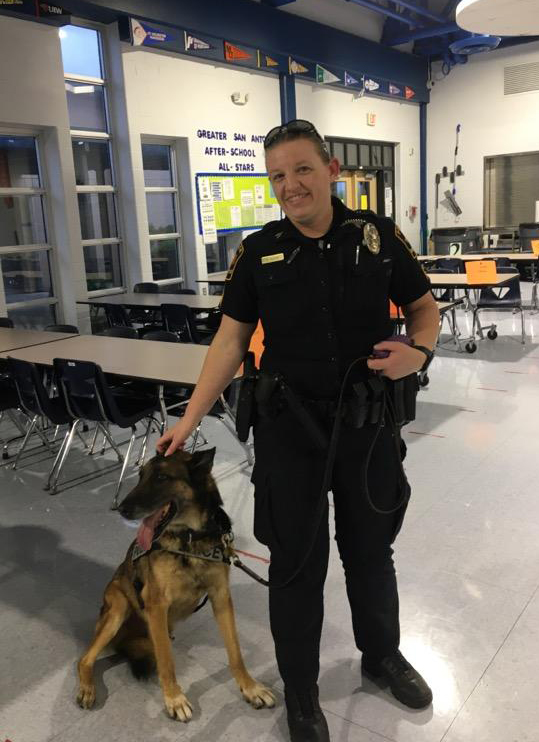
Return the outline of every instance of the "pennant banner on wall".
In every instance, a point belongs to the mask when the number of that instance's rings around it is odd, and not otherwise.
[[[259,68],[275,68],[280,66],[280,63],[275,58],[268,55],[264,53],[257,49],[257,64]]]
[[[316,68],[316,82],[320,84],[328,84],[332,83],[341,82],[341,80],[339,77],[317,63]]]
[[[380,83],[376,81],[371,78],[366,78],[364,81],[364,86],[367,91],[372,92],[379,91],[380,87]]]
[[[177,36],[173,35],[161,28],[157,28],[137,19],[130,18],[131,34],[131,42],[133,46],[147,45],[152,46],[160,45],[167,42],[173,42],[177,40]]]
[[[261,50],[257,50],[257,66],[261,69],[266,69],[275,73],[281,72],[285,73],[289,73],[288,57],[277,54],[268,54]]]
[[[226,40],[193,30],[182,29],[164,25],[149,24],[139,19],[124,17],[118,20],[120,39],[133,45],[149,48],[161,48],[171,52],[213,60],[274,73],[285,73],[310,79],[318,84],[327,84],[360,90],[370,95],[404,99],[415,102],[428,101],[428,91],[422,88],[416,89],[401,82],[390,82],[386,79],[369,76],[359,70],[351,72],[332,66],[332,70],[318,63],[270,52],[270,53],[242,44],[233,43]],[[0,0],[0,13],[17,8],[30,9],[30,0]],[[41,2],[32,0],[34,18],[37,9],[48,8],[52,14],[63,10],[58,6],[49,6]],[[63,20],[59,25],[70,21]]]
[[[363,84],[355,78],[346,71],[345,70],[344,77],[344,83],[346,87]]]
[[[289,74],[302,74],[309,73],[309,69],[300,63],[295,60],[291,57],[289,57]]]
[[[192,35],[185,31],[184,34],[184,43],[186,51],[204,51],[216,48],[207,41]]]
[[[224,43],[224,49],[225,59],[230,62],[239,63],[249,61],[253,62],[254,58],[253,53],[245,48],[234,45],[226,41]]]

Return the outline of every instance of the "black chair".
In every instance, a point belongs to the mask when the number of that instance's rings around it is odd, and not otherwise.
[[[501,267],[511,267],[511,262],[510,258],[506,257],[497,257],[496,260],[496,265],[498,270]]]
[[[168,331],[164,330],[153,330],[144,334],[143,339],[153,341],[170,342],[179,343],[180,341],[177,335],[173,332]]]
[[[159,318],[155,316],[158,312],[137,307],[129,309],[128,314],[130,321],[140,323],[144,325],[150,323],[155,324]],[[158,284],[151,282],[142,282],[134,285],[133,290],[134,293],[147,293],[156,294],[160,292],[160,288]]]
[[[7,317],[0,317],[0,327],[7,328],[13,328],[14,326],[13,320]]]
[[[456,258],[439,258],[435,261],[434,268],[436,269],[440,269],[446,272],[456,273],[460,273],[464,272],[464,264],[462,259]]]
[[[437,301],[449,302],[454,300],[454,295],[455,291],[454,288],[433,287],[431,290],[434,297]],[[442,268],[432,268],[427,271],[427,275],[436,274],[456,273],[458,272],[454,270],[448,271]]]
[[[133,290],[134,293],[159,293],[160,289],[159,285],[155,283],[151,282],[141,282],[134,285]]]
[[[121,486],[136,435],[136,424],[144,419],[148,421],[142,444],[144,449],[151,429],[152,422],[156,422],[153,415],[158,408],[157,395],[151,397],[145,396],[139,397],[132,394],[115,394],[108,382],[100,366],[92,362],[55,358],[54,365],[57,381],[68,410],[73,417],[95,421],[102,429],[103,433],[123,464],[111,508],[116,510]],[[123,457],[107,428],[110,423],[124,429],[131,428],[131,435],[126,453]],[[139,455],[137,462],[141,460]]]
[[[205,317],[199,319],[195,317],[195,324],[200,336],[203,336],[202,342],[204,343],[207,337],[211,341],[218,330],[222,319],[222,314],[221,310],[218,306],[217,308],[210,310]]]
[[[522,252],[528,253],[533,251],[532,244],[532,240],[539,241],[539,221],[532,223],[525,223],[519,224],[519,239]],[[522,278],[527,280],[531,280],[533,284],[531,306],[537,309],[538,303],[537,297],[538,295],[539,269],[539,254],[536,261],[529,266],[522,266],[520,270]]]
[[[139,339],[139,332],[134,327],[122,326],[113,326],[96,333],[96,335],[112,337],[131,339]]]
[[[58,451],[47,481],[45,489],[49,488],[51,479],[61,458],[62,453],[69,439],[73,437],[81,420],[73,418],[67,410],[64,400],[58,396],[49,396],[49,392],[43,381],[43,378],[36,365],[30,362],[9,357],[7,361],[9,372],[18,393],[20,407],[30,419],[30,424],[27,429],[12,468],[16,469],[20,458],[32,434],[36,432],[50,451],[50,443],[46,436],[46,432],[40,429],[40,419],[45,418],[54,426],[69,425],[68,430]]]
[[[104,304],[103,306],[109,327],[133,327],[133,324],[125,307],[121,305],[113,304]]]
[[[181,304],[161,304],[161,311],[165,330],[175,333],[181,342],[195,343],[198,344],[202,341],[195,324],[192,311],[188,306]]]
[[[8,447],[10,442],[19,438],[23,438],[26,434],[26,430],[15,414],[17,410],[26,418],[25,413],[21,410],[19,398],[17,390],[11,378],[6,374],[0,375],[0,423],[6,415],[19,431],[20,436],[7,440],[2,440],[3,451],[2,458],[5,459],[9,458]]]
[[[79,330],[77,326],[69,324],[53,324],[45,326],[45,331],[63,333],[68,333],[79,334]]]
[[[476,322],[480,336],[484,328],[480,325],[479,316],[479,311],[490,310],[498,311],[511,310],[519,310],[521,318],[521,342],[525,345],[524,315],[523,315],[519,276],[512,267],[500,267],[496,269],[498,274],[515,274],[514,278],[505,286],[496,289],[488,287],[481,289],[478,301],[473,313],[472,334],[475,334]],[[490,339],[494,339],[497,337],[496,324],[491,324],[487,334]]]
[[[532,252],[532,240],[539,240],[539,222],[535,222],[531,223],[523,223],[519,224],[518,231],[520,246],[522,252]]]
[[[192,392],[192,388],[184,387],[180,385],[168,384],[166,385],[159,385],[158,391],[162,420],[161,432],[164,432],[166,418],[169,413],[180,417],[186,405],[190,398]],[[179,337],[173,332],[162,330],[148,332],[143,339],[152,341],[181,343]],[[181,413],[178,409],[181,408]]]
[[[169,286],[164,285],[161,289],[161,293],[166,293],[182,295],[196,295],[196,291],[192,289],[177,288],[173,285]]]

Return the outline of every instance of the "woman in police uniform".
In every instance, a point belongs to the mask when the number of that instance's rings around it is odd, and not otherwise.
[[[222,303],[223,321],[208,353],[201,376],[183,418],[158,441],[158,449],[168,454],[179,448],[232,379],[247,350],[252,332],[261,318],[265,336],[261,368],[270,375],[279,374],[299,405],[307,410],[316,427],[330,435],[341,384],[353,360],[370,356],[373,350],[388,352],[386,358],[365,360],[354,364],[348,375],[344,397],[376,371],[393,380],[418,372],[430,359],[437,335],[439,315],[425,276],[407,242],[392,221],[369,212],[352,212],[331,196],[331,185],[340,170],[311,123],[299,120],[271,130],[264,141],[269,178],[286,218],[268,225],[242,243],[229,270]],[[291,405],[276,398],[275,404],[266,406],[255,427],[255,536],[271,549],[270,584],[270,619],[280,673],[284,681],[291,742],[326,742],[330,735],[318,702],[319,647],[323,616],[323,590],[329,555],[327,496],[320,503],[325,457],[304,420]],[[398,595],[391,546],[402,522],[408,494],[396,452],[398,432],[389,425],[380,426],[370,412],[361,428],[342,422],[329,483],[335,508],[336,538],[344,568],[356,645],[362,652],[362,672],[385,679],[396,698],[411,707],[422,708],[433,700],[429,686],[399,651]],[[413,346],[384,340],[390,336],[389,298],[402,307]]]

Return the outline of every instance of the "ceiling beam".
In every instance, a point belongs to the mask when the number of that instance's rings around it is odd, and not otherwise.
[[[394,46],[421,39],[453,33],[461,30],[456,23],[448,23],[442,26],[431,26],[414,31],[410,31],[399,36],[388,39],[385,43],[389,46]]]
[[[396,4],[414,12],[415,13],[429,19],[442,24],[446,22],[446,18],[432,12],[427,9],[422,7],[419,5],[408,0],[396,0]]]
[[[351,2],[386,16],[402,22],[411,27],[417,28],[421,24],[417,21],[409,18],[399,13],[390,10],[389,8],[381,6],[370,0],[346,0],[347,2]]]
[[[261,0],[261,4],[276,8],[277,7],[288,4],[292,2],[295,2],[295,0]]]
[[[448,0],[442,12],[442,14],[447,20],[453,13],[460,0]]]

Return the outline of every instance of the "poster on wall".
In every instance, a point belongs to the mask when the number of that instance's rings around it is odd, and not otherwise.
[[[204,242],[208,243],[214,229],[215,234],[258,228],[269,222],[281,218],[280,207],[272,191],[267,175],[263,174],[224,175],[202,173],[196,175],[196,187],[199,217],[199,231],[203,236]]]

